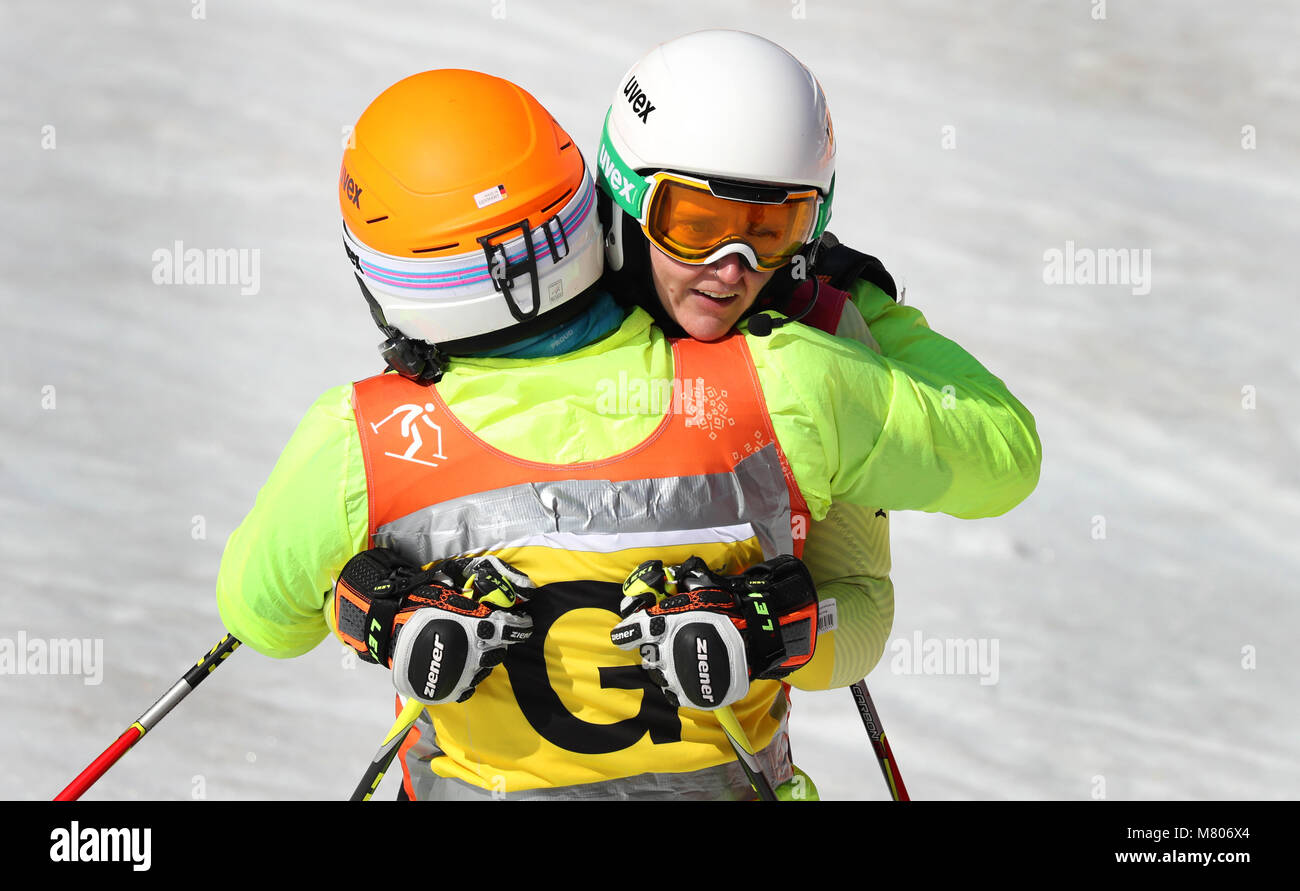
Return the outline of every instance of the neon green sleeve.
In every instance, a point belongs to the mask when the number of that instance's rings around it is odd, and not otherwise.
[[[852,304],[858,311],[880,348],[879,352],[891,359],[928,369],[940,370],[952,368],[962,373],[969,373],[975,360],[960,346],[932,329],[919,309],[899,304],[878,288],[863,280],[857,280],[849,291]],[[996,380],[984,370],[989,379]]]
[[[917,507],[968,516],[1004,512],[1032,490],[1039,464],[1039,445],[1032,418],[997,379],[954,342],[932,331],[918,309],[902,306],[872,284],[859,280],[853,287],[835,333],[841,339],[859,341],[885,356],[894,384],[905,381],[904,399],[898,404],[925,411],[936,403],[932,388],[939,386],[939,404],[957,424],[933,424],[925,437],[921,425],[894,410],[898,388],[893,388],[877,446],[887,445],[892,421],[900,432],[911,430],[916,446],[943,432],[985,445],[963,472],[960,462],[948,468],[951,473],[981,471],[977,461],[982,457],[988,463],[983,472],[1002,494],[1005,506],[953,503],[946,498]],[[884,512],[838,501],[829,506],[826,518],[811,525],[803,556],[817,585],[824,623],[815,658],[788,679],[794,686],[805,689],[826,689],[851,683],[866,675],[882,656],[893,619],[893,588],[889,578],[888,519]],[[918,479],[946,469],[925,461],[912,468]],[[1009,479],[992,479],[988,471],[1009,465],[1021,471]],[[959,386],[968,399],[959,401]]]
[[[814,657],[786,680],[794,687],[807,690],[822,690],[845,686],[864,678],[876,666],[884,652],[894,615],[894,588],[889,576],[891,564],[889,519],[885,511],[842,502],[831,504],[825,519],[811,522],[802,556],[816,586],[819,600],[819,634]],[[846,302],[835,336],[860,342],[881,352],[858,308]]]
[[[959,346],[932,332],[927,335],[944,348],[919,351],[910,362],[878,356],[863,344],[846,341],[803,326],[785,326],[762,338],[747,338],[776,433],[785,442],[818,444],[790,450],[787,458],[815,519],[823,517],[830,503],[839,500],[891,510],[925,510],[969,519],[1005,513],[1026,498],[1037,483],[1042,452],[1032,416],[998,379]],[[918,312],[907,325],[924,325]],[[883,346],[890,338],[873,329]]]
[[[368,506],[363,457],[350,402],[351,384],[326,391],[308,411],[282,453],[253,508],[227,542],[217,580],[217,604],[226,629],[251,648],[271,657],[288,658],[304,654],[321,642],[329,631],[322,611],[343,563],[366,547],[368,532]]]
[[[887,518],[875,516],[875,510],[841,502],[832,505],[825,519],[811,523],[802,556],[816,586],[819,603],[819,631],[814,658],[786,679],[794,687],[806,690],[822,690],[845,686],[862,679],[876,666],[884,652],[894,615],[894,597],[890,571],[889,526]]]

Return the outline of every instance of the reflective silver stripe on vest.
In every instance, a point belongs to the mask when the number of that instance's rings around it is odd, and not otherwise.
[[[512,792],[482,788],[463,781],[439,776],[432,771],[429,762],[443,754],[436,744],[432,725],[426,712],[416,721],[420,736],[406,752],[405,760],[416,801],[532,800],[753,800],[757,797],[738,761],[682,773],[649,773],[585,784]],[[785,715],[770,744],[755,754],[774,788],[794,778],[789,755],[788,719]]]
[[[448,500],[419,510],[381,526],[374,535],[374,545],[399,550],[407,559],[427,563],[456,555],[479,553],[549,532],[586,534],[649,533],[706,527],[729,527],[745,522],[753,526],[765,558],[793,553],[789,495],[775,444],[770,443],[737,463],[734,472],[625,481],[573,480],[516,485]]]

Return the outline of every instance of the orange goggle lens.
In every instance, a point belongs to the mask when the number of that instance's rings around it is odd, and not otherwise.
[[[810,238],[817,216],[817,192],[813,190],[788,194],[782,203],[765,203],[725,198],[713,194],[706,184],[663,177],[655,182],[644,229],[648,238],[668,254],[687,263],[701,263],[714,252],[730,244],[743,244],[749,247],[761,269],[774,269],[784,265]]]

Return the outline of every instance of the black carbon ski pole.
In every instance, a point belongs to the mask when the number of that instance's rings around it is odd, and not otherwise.
[[[240,646],[240,641],[227,633],[210,651],[127,729],[56,797],[55,801],[75,801],[169,712],[236,649]]]
[[[864,679],[850,686],[851,690],[860,715],[892,797],[896,801],[910,801],[907,791],[881,724],[878,713],[870,696]]]

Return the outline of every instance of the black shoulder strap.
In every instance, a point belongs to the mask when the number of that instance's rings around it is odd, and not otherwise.
[[[847,291],[854,281],[862,279],[875,286],[897,302],[898,297],[896,283],[879,259],[856,250],[840,243],[834,235],[828,231],[823,234],[819,243],[813,270],[815,275],[833,287]]]

